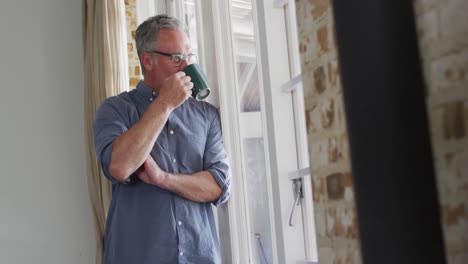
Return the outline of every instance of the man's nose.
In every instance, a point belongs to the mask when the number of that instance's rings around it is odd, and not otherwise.
[[[189,64],[187,58],[183,60],[181,66],[180,64],[180,69],[183,69],[184,68]]]

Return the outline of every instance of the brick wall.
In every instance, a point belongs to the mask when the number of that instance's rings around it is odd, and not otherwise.
[[[323,264],[334,263],[361,263],[358,235],[358,231],[353,189],[351,177],[350,161],[342,95],[342,90],[339,75],[336,41],[331,5],[330,0],[296,0],[296,9],[299,35],[303,82],[305,98],[307,128],[311,169],[318,251],[319,262]]]
[[[137,23],[136,4],[136,0],[125,0],[126,21],[127,35],[128,62],[129,68],[129,88],[134,89],[138,83],[140,79],[141,70],[136,48],[135,39],[135,33],[138,25]]]
[[[468,8],[468,1],[464,0],[414,0],[416,18],[421,56],[425,76],[428,110],[431,126],[432,140],[443,226],[446,249],[449,264],[468,264],[468,117],[468,24],[467,20]]]

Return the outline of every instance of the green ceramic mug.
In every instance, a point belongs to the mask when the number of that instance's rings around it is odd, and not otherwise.
[[[186,75],[191,77],[191,81],[192,81],[194,85],[192,89],[192,97],[197,100],[200,101],[205,99],[210,93],[210,89],[208,83],[207,77],[206,76],[203,72],[198,64],[191,64],[187,66],[181,70],[186,73]]]

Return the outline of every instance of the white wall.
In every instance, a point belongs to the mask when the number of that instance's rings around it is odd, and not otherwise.
[[[16,264],[21,263],[73,264],[94,263],[95,249],[91,211],[86,180],[83,105],[83,78],[81,0],[16,0],[0,2],[0,11],[0,186],[0,263]]]

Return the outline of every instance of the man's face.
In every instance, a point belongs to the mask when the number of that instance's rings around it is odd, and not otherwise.
[[[188,55],[191,51],[191,46],[187,35],[184,31],[164,29],[159,32],[159,38],[156,50],[162,52],[172,54],[181,54]],[[172,62],[172,57],[166,56],[160,54],[154,53],[153,56],[156,56],[156,63],[153,69],[150,74],[154,74],[156,82],[156,86],[160,86],[164,81],[164,80],[177,72],[181,71],[187,64],[187,60],[183,61],[180,66],[175,66]]]

